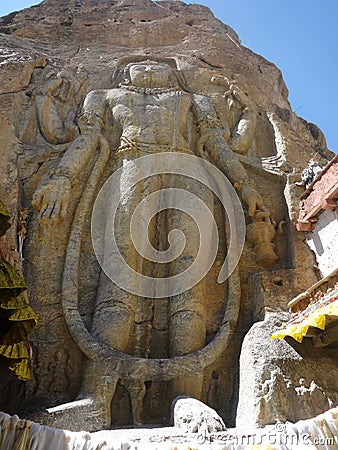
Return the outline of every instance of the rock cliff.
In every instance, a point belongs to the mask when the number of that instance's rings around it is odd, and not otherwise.
[[[116,345],[109,350],[93,339],[93,317],[98,309],[96,299],[101,276],[90,238],[90,216],[92,207],[81,209],[87,190],[98,162],[103,166],[92,191],[97,194],[103,182],[116,168],[113,156],[104,163],[93,158],[85,165],[68,157],[88,128],[101,136],[94,148],[110,150],[111,155],[126,150],[140,151],[144,142],[133,147],[133,139],[122,146],[121,134],[125,137],[125,125],[144,134],[150,128],[161,146],[167,137],[179,134],[187,152],[197,155],[198,142],[212,155],[214,150],[207,141],[216,136],[225,140],[229,158],[222,166],[241,198],[245,215],[245,224],[256,230],[246,243],[237,269],[226,284],[216,283],[218,271],[229,244],[225,233],[214,265],[206,284],[197,291],[203,299],[203,326],[189,329],[206,347],[195,349],[189,362],[181,363],[186,375],[194,363],[201,378],[201,399],[217,410],[228,426],[235,423],[238,399],[239,355],[243,337],[257,319],[261,282],[256,275],[264,271],[264,291],[282,292],[286,285],[291,297],[313,283],[317,277],[314,257],[294,228],[302,188],[295,185],[308,161],[315,156],[323,166],[332,156],[318,127],[298,117],[291,109],[283,76],[276,66],[242,45],[234,30],[221,22],[204,6],[175,1],[129,0],[45,0],[41,4],[0,18],[0,196],[15,221],[10,238],[14,254],[17,246],[16,224],[19,211],[28,210],[28,223],[21,258],[31,303],[39,317],[39,326],[33,334],[33,379],[26,386],[26,412],[48,424],[54,422],[40,412],[45,408],[74,401],[84,385],[93,388],[99,375],[109,383],[112,370],[117,374],[113,396],[105,398],[113,425],[129,424],[136,417],[148,423],[168,420],[169,377],[164,368],[171,366],[170,348],[176,338],[171,336],[171,322],[163,309],[145,301],[133,320],[132,343],[120,353],[128,355],[131,369],[121,363],[124,355],[114,353]],[[56,174],[70,179],[71,193],[66,217],[56,225],[50,222],[42,224],[32,206],[33,195]],[[170,67],[177,80],[173,85],[137,89],[123,78],[131,64],[150,60],[156,66]],[[262,201],[260,215],[251,214],[242,184],[249,184]],[[97,349],[98,360],[109,354],[114,361],[83,377],[83,371]],[[111,107],[99,113],[91,101],[103,94]],[[146,125],[139,110],[150,111],[157,106],[161,109]],[[228,326],[227,347],[219,353],[218,336]],[[225,221],[215,200],[216,221],[220,230]],[[135,98],[137,114],[126,114],[131,102],[125,98]],[[167,243],[163,237],[159,238],[161,223],[159,219],[154,240]],[[73,289],[78,302],[75,307],[68,297]],[[72,247],[75,238],[80,242],[78,255]],[[186,108],[187,114],[174,110],[176,104]],[[275,308],[285,312],[287,299]],[[181,348],[173,356],[191,354]],[[82,427],[84,422],[76,421],[67,426]],[[173,374],[179,373],[179,364],[175,363]],[[187,376],[192,386],[195,373]],[[85,139],[79,151],[90,144]],[[193,305],[194,295],[185,302]],[[236,144],[243,141],[245,135],[244,149]],[[265,424],[274,419],[264,417]],[[60,418],[60,427],[67,427]],[[77,279],[72,278],[76,267]],[[221,165],[223,156],[216,160]]]

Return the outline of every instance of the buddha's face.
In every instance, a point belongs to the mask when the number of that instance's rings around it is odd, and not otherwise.
[[[149,63],[150,64],[135,64],[130,67],[129,72],[132,85],[138,87],[151,88],[166,87],[168,84],[171,71],[170,67],[165,65],[161,65]]]

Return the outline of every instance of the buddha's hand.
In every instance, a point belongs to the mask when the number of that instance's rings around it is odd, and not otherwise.
[[[263,201],[261,197],[253,187],[248,184],[244,184],[239,191],[240,196],[242,200],[248,207],[248,214],[250,218],[254,217],[257,211],[267,211],[264,205]]]
[[[66,216],[71,187],[71,183],[69,177],[58,175],[51,178],[48,183],[38,188],[33,197],[32,204],[35,210],[39,211],[39,221],[42,222],[49,220],[58,220]]]

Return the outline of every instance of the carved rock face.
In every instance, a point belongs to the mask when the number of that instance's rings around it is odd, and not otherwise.
[[[273,269],[294,268],[299,290],[314,278],[312,255],[293,233],[288,212],[296,213],[299,193],[293,183],[295,175],[317,151],[326,159],[330,155],[320,134],[315,139],[301,120],[290,111],[286,87],[276,66],[241,46],[237,35],[230,27],[219,22],[206,7],[178,2],[65,0],[46,0],[40,5],[0,19],[0,29],[2,33],[0,117],[0,162],[1,196],[14,218],[20,209],[28,209],[29,219],[23,251],[24,269],[32,305],[39,313],[39,327],[34,336],[34,380],[27,386],[27,401],[34,405],[37,399],[46,407],[74,400],[86,387],[93,396],[103,394],[100,403],[101,425],[137,422],[157,422],[168,416],[169,405],[175,395],[192,388],[230,424],[235,420],[234,387],[241,339],[252,322],[250,312],[255,304],[256,288],[249,282],[263,268],[257,263],[255,251],[246,244],[239,267],[225,285],[218,283],[217,276],[228,249],[229,226],[219,202],[199,183],[183,181],[174,176],[144,183],[133,189],[121,215],[118,229],[126,258],[134,268],[142,267],[149,276],[154,267],[140,260],[131,244],[127,219],[133,202],[140,201],[164,183],[200,194],[214,214],[220,237],[217,258],[206,279],[183,297],[168,298],[161,302],[146,298],[139,301],[121,289],[105,286],[105,278],[94,254],[90,233],[90,216],[95,198],[102,184],[120,166],[144,154],[172,150],[205,157],[222,169],[241,197],[247,223],[251,222],[249,210],[262,202],[275,221],[287,220],[287,236],[275,236],[271,227],[261,223],[255,226],[263,229],[252,240],[273,249],[279,258]],[[191,248],[197,248],[197,230],[178,213],[158,214],[151,224],[149,238],[158,251],[167,249],[169,231],[181,222],[192,241]],[[239,315],[240,327],[227,350],[219,354],[218,330],[223,330],[228,339],[236,328]],[[179,269],[180,264],[163,265],[155,274],[162,275]],[[124,83],[124,72],[130,62],[131,89]],[[93,362],[87,364],[83,353],[97,352]],[[125,366],[121,377],[121,360],[127,355],[133,363]],[[181,257],[182,266],[187,265],[194,256],[187,253]],[[170,376],[179,380],[174,390],[168,375],[169,367],[173,370]],[[8,236],[9,248],[15,248],[16,235]],[[75,344],[68,331],[84,337]],[[73,325],[67,329],[65,315],[73,317]],[[245,199],[241,188],[249,187]],[[151,68],[142,62],[152,60]],[[68,299],[76,297],[76,306]]]

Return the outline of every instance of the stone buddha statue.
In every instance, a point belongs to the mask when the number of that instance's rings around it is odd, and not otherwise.
[[[218,117],[209,97],[189,91],[184,84],[180,71],[169,62],[147,60],[129,63],[123,69],[114,88],[90,91],[85,98],[81,113],[78,118],[79,134],[69,145],[58,165],[45,184],[39,187],[34,196],[33,205],[39,212],[40,224],[61,223],[67,214],[67,207],[78,177],[98,153],[102,170],[93,184],[100,186],[105,167],[113,161],[113,169],[121,171],[121,183],[133,177],[133,162],[142,157],[166,153],[196,156],[213,164],[231,181],[250,217],[263,213],[264,219],[270,215],[236,154],[250,148],[255,124],[255,109],[247,95],[235,85],[230,83],[227,94],[242,106],[242,115],[234,130],[230,130]],[[101,418],[97,428],[109,427],[111,419],[111,404],[119,379],[129,392],[135,424],[142,422],[143,402],[151,381],[142,369],[153,360],[170,360],[200,351],[212,340],[210,310],[224,311],[227,300],[227,287],[213,289],[215,270],[185,292],[159,299],[155,291],[153,296],[144,297],[123,289],[112,281],[102,269],[98,283],[92,320],[87,336],[127,357],[136,357],[141,361],[139,374],[122,375],[118,365],[107,365],[101,356],[89,356],[78,399],[89,397]],[[183,231],[186,241],[183,250],[175,260],[164,263],[143,258],[132,243],[128,224],[138,204],[158,191],[170,188],[189,190],[204,202],[217,219],[221,242],[224,247],[218,255],[218,261],[227,249],[223,212],[212,194],[197,180],[184,180],[179,175],[169,174],[150,176],[127,191],[121,200],[114,224],[115,238],[122,256],[129,266],[148,277],[160,278],[173,276],[189,267],[198,253],[197,227],[185,213],[171,207],[164,211],[159,203],[156,207],[158,212],[150,221],[144,241],[149,241],[158,256],[169,248],[168,235],[174,229]],[[187,395],[200,399],[203,391],[203,368],[196,369],[196,373],[185,374],[173,373],[166,391],[170,392],[169,400],[178,395]],[[103,258],[110,258],[110,265],[117,270],[113,254],[109,254],[109,245],[106,241],[107,254]],[[67,279],[67,270],[71,271],[76,263],[66,259],[64,274]],[[207,246],[213,241],[213,230],[212,226],[203,243]],[[72,336],[77,335],[76,327],[69,326]],[[87,208],[93,209],[93,201],[87,201]],[[66,303],[69,292],[64,287],[64,296]]]

